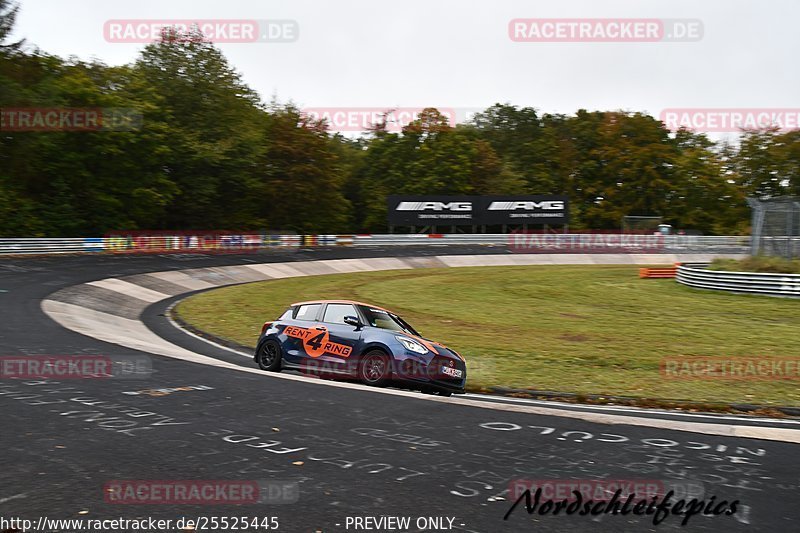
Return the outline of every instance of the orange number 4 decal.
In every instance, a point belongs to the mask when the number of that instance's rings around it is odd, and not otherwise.
[[[350,356],[352,348],[348,346],[330,341],[329,334],[327,330],[301,328],[293,326],[287,326],[284,330],[284,334],[290,337],[297,338],[302,341],[305,352],[314,359],[326,353],[340,356],[346,358]]]

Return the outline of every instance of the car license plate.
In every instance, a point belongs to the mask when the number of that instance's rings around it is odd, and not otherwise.
[[[442,373],[449,376],[457,378],[461,378],[463,375],[463,371],[459,369],[452,368],[444,366],[442,366]]]

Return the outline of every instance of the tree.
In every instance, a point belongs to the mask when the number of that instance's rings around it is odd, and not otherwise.
[[[259,183],[254,200],[257,205],[257,215],[268,223],[272,229],[293,230],[301,233],[334,232],[346,231],[349,226],[350,204],[345,198],[342,192],[345,177],[339,156],[331,149],[330,140],[325,124],[302,114],[296,107],[289,105],[283,107],[273,104],[265,122],[265,148],[259,157],[257,169]]]
[[[481,137],[481,132],[475,127],[452,128],[446,117],[433,108],[422,110],[419,117],[404,128],[401,134],[382,132],[370,140],[357,180],[362,186],[362,196],[373,200],[364,206],[366,213],[364,224],[367,229],[378,231],[386,225],[386,196],[393,194],[441,194],[450,195],[473,194],[496,194],[524,191],[524,182],[521,176],[500,158],[489,142]]]
[[[741,177],[744,190],[747,195],[763,198],[786,195],[800,195],[800,129],[781,133],[775,128],[745,132],[736,159],[736,167]]]
[[[11,0],[0,0],[0,56],[19,51],[24,42],[23,39],[14,43],[6,43],[6,42],[13,30],[17,15],[19,11],[19,5]]]
[[[453,126],[436,108],[427,108],[399,133],[390,132],[383,120],[361,139],[329,134],[325,125],[305,117],[294,105],[264,105],[217,48],[195,29],[185,32],[168,29],[159,41],[147,46],[135,63],[114,68],[95,61],[66,60],[9,41],[19,6],[10,0],[0,0],[0,107],[89,108],[139,114],[143,120],[133,131],[31,132],[5,130],[0,133],[0,236],[94,236],[118,229],[281,229],[302,232],[382,231],[386,228],[386,197],[391,194],[562,194],[571,197],[571,228],[617,228],[622,215],[658,215],[681,228],[717,233],[746,232],[748,218],[744,196],[800,195],[800,131],[767,130],[744,132],[740,144],[715,144],[705,136],[682,130],[672,135],[657,119],[641,113],[578,110],[574,115],[546,114],[532,108],[496,103],[464,125]]]
[[[678,150],[674,171],[676,187],[669,197],[669,209],[665,216],[680,228],[696,229],[706,233],[739,234],[749,223],[743,189],[738,186],[735,175],[728,171],[728,147],[717,148],[704,134],[696,134],[686,130],[681,130],[676,133],[675,140]]]
[[[134,66],[142,81],[133,92],[137,97],[149,100],[152,104],[143,117],[150,130],[161,132],[164,145],[160,150],[162,177],[174,184],[175,192],[165,216],[163,227],[181,229],[223,228],[231,225],[233,229],[258,227],[264,221],[252,219],[252,196],[258,184],[254,172],[257,157],[263,143],[264,114],[258,96],[242,82],[240,75],[230,66],[220,50],[205,40],[196,29],[185,33],[174,30],[164,32],[162,40],[147,46]]]

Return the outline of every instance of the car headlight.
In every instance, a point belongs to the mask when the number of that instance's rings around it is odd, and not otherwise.
[[[417,353],[422,354],[426,354],[429,350],[421,344],[409,338],[400,336],[396,336],[396,339],[408,350]]]

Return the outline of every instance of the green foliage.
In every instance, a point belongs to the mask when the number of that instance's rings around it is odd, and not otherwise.
[[[386,230],[386,196],[390,194],[564,194],[571,198],[572,229],[617,229],[624,215],[659,216],[676,227],[714,234],[747,233],[750,219],[745,196],[800,195],[800,132],[757,131],[744,133],[741,146],[714,143],[702,135],[684,131],[671,135],[657,119],[641,113],[578,110],[573,116],[541,114],[534,108],[495,103],[468,123],[453,127],[437,109],[427,108],[398,134],[379,124],[362,138],[352,139],[332,133],[291,105],[263,104],[218,49],[196,32],[165,31],[161,40],[144,47],[135,63],[119,67],[56,57],[9,42],[18,6],[9,0],[0,0],[0,107],[82,108],[124,109],[142,116],[141,126],[133,131],[55,132],[4,131],[0,137],[0,236],[83,236],[124,229],[272,229],[314,233]]]
[[[324,124],[311,119],[292,106],[280,107],[274,106],[265,123],[266,148],[259,159],[260,189],[257,195],[259,208],[258,214],[270,227],[285,230],[292,230],[302,233],[346,231],[349,226],[350,204],[341,192],[345,181],[342,164],[339,157],[330,147],[330,140]]]
[[[800,129],[782,133],[774,130],[751,131],[745,132],[741,147],[736,160],[736,168],[742,180],[742,187],[749,196],[770,197],[786,195],[796,196],[800,194]]]

